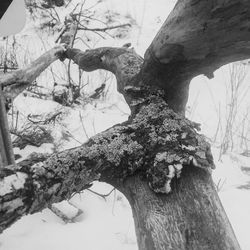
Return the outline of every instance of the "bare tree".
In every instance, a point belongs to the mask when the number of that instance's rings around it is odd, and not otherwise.
[[[212,78],[214,70],[227,63],[250,58],[250,39],[249,26],[250,4],[249,0],[217,0],[211,1],[199,0],[179,0],[146,52],[143,60],[132,48],[99,48],[83,52],[73,48],[56,47],[27,68],[1,77],[0,82],[5,95],[14,97],[28,85],[47,66],[59,57],[73,60],[82,70],[89,71],[103,69],[113,72],[117,78],[118,90],[123,94],[131,109],[131,115],[127,121],[93,137],[82,146],[53,155],[43,162],[34,164],[36,160],[26,161],[14,167],[6,167],[1,170],[0,191],[0,229],[4,230],[25,214],[37,212],[53,203],[69,198],[73,193],[83,190],[94,180],[104,181],[111,184],[125,194],[132,207],[139,249],[149,250],[160,249],[204,249],[217,250],[240,249],[239,245],[216,192],[210,173],[214,165],[209,145],[197,131],[198,125],[189,121],[183,116],[187,100],[190,80],[201,73]]]

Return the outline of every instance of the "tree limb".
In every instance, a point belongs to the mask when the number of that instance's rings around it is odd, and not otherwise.
[[[188,88],[190,80],[194,77],[200,74],[204,74],[209,78],[213,78],[213,72],[217,69],[225,64],[235,61],[246,59],[250,57],[250,34],[249,30],[250,24],[249,20],[250,12],[250,2],[245,0],[222,0],[208,1],[186,0],[179,0],[144,55],[145,62],[143,69],[144,81],[148,80],[149,85],[153,78],[158,79],[158,85],[165,89],[168,103],[175,111],[184,112],[188,96]]]
[[[26,68],[14,71],[10,73],[0,75],[0,85],[3,89],[3,93],[6,98],[14,99],[17,95],[21,93],[24,89],[31,85],[34,80],[45,70],[48,66],[59,58],[61,53],[62,53],[66,50],[65,49],[63,45],[58,45],[60,46],[56,46],[45,53],[29,65]]]
[[[143,60],[138,54],[137,55],[132,47],[132,49],[123,47],[120,48],[106,47],[99,48],[90,50],[82,51],[78,49],[68,49],[65,53],[65,57],[74,61],[79,67],[85,71],[93,71],[99,69],[104,69],[109,71],[115,74],[117,81],[117,88],[119,92],[123,94],[125,98],[130,106],[131,101],[125,90],[126,87],[138,85],[136,78],[142,66]]]

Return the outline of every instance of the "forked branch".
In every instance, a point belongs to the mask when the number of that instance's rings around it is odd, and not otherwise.
[[[168,17],[158,33],[145,53],[143,71],[144,80],[151,84],[151,79],[158,79],[157,84],[161,87],[165,89],[168,103],[175,111],[184,113],[186,104],[188,97],[189,83],[193,77],[203,74],[209,78],[213,78],[213,72],[220,67],[228,63],[246,59],[250,57],[250,34],[249,30],[250,24],[249,18],[250,14],[250,2],[245,0],[217,0],[211,1],[183,0],[179,0],[171,13]]]

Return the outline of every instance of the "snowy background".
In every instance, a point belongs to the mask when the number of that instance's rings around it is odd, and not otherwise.
[[[211,144],[214,157],[217,168],[213,173],[214,181],[227,214],[235,231],[236,235],[243,250],[250,250],[250,241],[248,229],[250,222],[250,161],[249,140],[250,118],[247,113],[250,107],[249,88],[249,70],[248,61],[225,66],[215,72],[215,79],[209,80],[203,76],[196,77],[191,83],[189,100],[187,107],[187,115],[191,120],[201,123],[202,132]],[[48,209],[34,215],[25,216],[0,236],[0,249],[7,250],[41,250],[45,249],[62,250],[70,249],[101,250],[136,250],[137,246],[131,209],[125,197],[111,186],[104,183],[95,183],[90,189],[75,195],[69,202],[65,201],[57,207],[70,218],[75,215],[78,208],[84,212],[68,224]],[[17,131],[27,130],[30,123],[27,117],[36,120],[45,119],[48,114],[61,113],[56,121],[47,125],[53,139],[51,143],[47,142],[38,147],[29,144],[22,149],[15,147],[15,153],[21,155],[23,159],[33,152],[50,153],[81,145],[91,136],[127,119],[130,111],[122,96],[116,92],[116,83],[114,77],[105,71],[100,71],[89,73],[83,73],[81,77],[81,97],[78,104],[74,104],[70,107],[65,107],[49,98],[50,94],[55,90],[53,83],[57,83],[57,91],[64,90],[67,83],[67,62],[63,63],[58,61],[41,74],[36,81],[37,87],[28,91],[16,98],[12,109],[9,113],[10,126],[12,130]],[[83,50],[103,46],[121,46],[126,43],[130,42],[137,52],[142,56],[174,5],[176,1],[154,0],[105,0],[99,1],[87,0],[84,6],[87,11],[85,15],[93,14],[85,24],[88,27],[102,27],[130,23],[132,27],[111,30],[107,33],[81,32],[74,46]],[[15,62],[12,66],[23,67],[49,49],[53,47],[61,26],[56,25],[52,28],[45,24],[50,18],[47,14],[41,19],[41,13],[31,13],[27,11],[26,25],[22,31],[14,36],[5,37],[0,39],[0,62],[7,61]],[[80,0],[72,0],[68,7],[55,8],[56,13],[51,14],[63,22],[65,16],[72,11]],[[89,98],[102,83],[106,84],[104,92],[98,100]],[[71,72],[72,81],[77,83],[79,74],[77,66],[71,65]],[[33,90],[39,91],[43,98],[38,98]],[[102,197],[94,192],[101,194],[107,194],[112,191],[110,196]],[[13,134],[13,141],[18,137]]]

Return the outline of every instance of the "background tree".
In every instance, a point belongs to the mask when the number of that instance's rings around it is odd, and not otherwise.
[[[83,52],[76,49],[57,47],[49,51],[26,69],[2,77],[1,82],[5,95],[14,96],[21,91],[47,66],[58,58],[68,58],[74,60],[84,71],[92,71],[96,69],[103,69],[111,71],[116,75],[119,91],[124,94],[132,112],[127,122],[118,125],[92,138],[83,146],[53,155],[42,163],[34,165],[35,160],[21,164],[13,168],[5,167],[1,174],[1,217],[0,224],[2,230],[10,225],[24,214],[38,211],[54,202],[69,198],[72,193],[82,190],[95,179],[110,183],[123,192],[130,202],[134,216],[139,249],[239,249],[239,246],[219,200],[210,176],[210,170],[214,166],[209,146],[201,135],[196,132],[198,126],[183,117],[188,96],[189,81],[196,75],[204,74],[212,78],[214,70],[227,63],[249,58],[249,25],[250,3],[244,0],[224,1],[210,1],[179,0],[144,56],[144,61],[130,48],[101,48]]]

